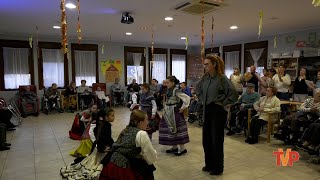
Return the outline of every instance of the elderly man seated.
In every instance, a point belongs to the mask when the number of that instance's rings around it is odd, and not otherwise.
[[[280,127],[279,131],[273,136],[276,138],[282,140],[290,144],[295,144],[299,141],[298,140],[301,135],[300,131],[301,127],[308,127],[309,125],[320,117],[320,89],[316,89],[314,93],[313,98],[309,98],[305,100],[303,104],[300,107],[299,111],[296,113],[290,116],[285,117],[283,122]],[[291,136],[290,135],[292,134],[292,138],[290,138]]]
[[[255,85],[251,83],[249,83],[248,82],[246,91],[242,94],[240,98],[231,108],[231,117],[229,123],[230,128],[228,133],[226,134],[228,135],[232,135],[236,133],[234,132],[240,133],[243,126],[244,120],[248,115],[248,109],[253,107],[253,104],[259,100],[260,98],[260,94],[256,92],[255,91]],[[256,112],[253,112],[253,116],[255,113]],[[237,126],[236,123],[236,119],[237,121]]]

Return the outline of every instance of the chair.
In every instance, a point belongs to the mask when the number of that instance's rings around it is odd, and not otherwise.
[[[93,83],[92,86],[92,92],[98,91],[97,90],[99,86],[101,90],[104,91],[106,96],[108,96],[110,100],[107,104],[109,104],[110,109],[111,108],[112,100],[110,95],[106,93],[107,92],[107,88],[106,83]],[[98,98],[95,94],[94,99],[95,103],[98,103]]]
[[[274,125],[277,124],[279,128],[280,124],[280,118],[279,118],[281,114],[282,113],[276,112],[278,113],[268,113],[268,117],[267,132],[267,143],[270,143],[270,137],[274,132]],[[277,118],[277,121],[275,122],[274,123],[273,119],[276,114]]]
[[[61,91],[60,92],[61,105],[62,109],[66,110],[65,109],[66,105],[67,101],[66,103],[66,97],[65,96],[66,90],[65,89]],[[77,104],[76,107],[77,112],[79,109],[79,104],[78,95],[77,94],[75,95]]]
[[[30,89],[30,92],[34,92],[37,96],[37,89],[36,85],[20,85],[18,91],[19,97],[17,99],[17,104],[19,108],[19,110],[22,115],[22,116],[26,116],[32,114],[38,116],[40,111],[40,104],[39,99],[40,98],[36,97],[36,109],[33,109],[33,103],[29,102],[23,102],[22,100],[22,96],[25,92],[27,87],[28,88]],[[24,109],[25,111],[25,112],[23,111]]]
[[[61,92],[59,92],[58,98],[57,100],[57,104],[53,107],[49,100],[49,97],[47,97],[47,93],[46,92],[47,90],[44,86],[43,90],[44,94],[43,93],[42,104],[42,109],[43,113],[47,114],[48,116],[49,112],[50,112],[54,109],[55,109],[60,113],[64,112],[63,111],[61,100]]]

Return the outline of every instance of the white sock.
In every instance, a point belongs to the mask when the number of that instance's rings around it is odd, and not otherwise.
[[[184,144],[178,146],[180,147],[179,150],[180,152],[185,150],[185,148]]]
[[[178,148],[177,145],[172,145],[174,146],[171,148],[176,149]]]

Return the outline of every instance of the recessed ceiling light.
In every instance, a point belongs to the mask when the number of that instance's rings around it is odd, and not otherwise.
[[[182,40],[185,40],[187,38],[185,37],[181,37]]]
[[[166,17],[165,20],[168,21],[172,21],[174,19],[171,17]]]
[[[147,30],[149,28],[145,27],[142,27],[139,29],[143,30]]]
[[[77,6],[72,3],[67,3],[65,6],[70,9],[72,9],[77,8],[75,7]]]
[[[126,35],[132,35],[132,33],[130,32],[126,32]]]
[[[54,29],[60,29],[62,27],[58,26],[53,26]]]
[[[231,26],[230,29],[233,30],[237,29],[239,27],[235,26]]]

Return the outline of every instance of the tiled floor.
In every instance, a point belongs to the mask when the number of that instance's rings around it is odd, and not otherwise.
[[[162,146],[158,144],[158,133],[154,133],[153,142],[154,146],[158,153],[158,159],[156,166],[155,178],[159,180],[186,180],[199,179],[203,180],[210,179],[228,179],[232,180],[269,179],[273,180],[282,179],[320,179],[320,166],[306,163],[307,156],[306,153],[301,153],[301,160],[295,163],[293,167],[276,167],[275,158],[271,153],[279,147],[284,147],[281,143],[274,140],[269,145],[263,141],[256,145],[251,145],[245,144],[243,136],[225,137],[225,170],[223,175],[218,177],[211,176],[201,171],[203,165],[203,152],[201,142],[201,128],[196,124],[189,124],[189,133],[191,142],[186,145],[188,152],[186,155],[179,157],[168,155],[164,152],[168,147]],[[68,113],[59,114],[55,112],[49,115],[42,114],[38,117],[29,117],[24,120],[22,126],[18,127],[16,131],[8,133],[8,142],[12,143],[11,150],[0,152],[0,180],[57,180],[61,179],[59,172],[61,167],[70,163],[74,158],[69,155],[70,151],[75,149],[79,145],[79,141],[69,140],[68,133],[73,121],[74,114]],[[130,111],[125,108],[116,108],[116,119],[112,126],[114,140],[127,124]]]

